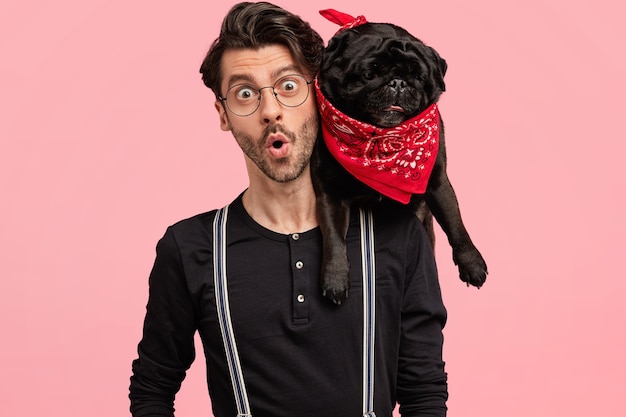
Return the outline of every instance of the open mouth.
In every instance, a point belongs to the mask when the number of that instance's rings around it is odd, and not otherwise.
[[[279,134],[280,135],[271,135],[268,139],[267,144],[267,148],[269,152],[273,157],[278,158],[282,158],[286,156],[289,150],[289,144],[286,138]]]

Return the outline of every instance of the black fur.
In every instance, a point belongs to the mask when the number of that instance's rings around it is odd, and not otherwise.
[[[385,23],[367,23],[337,33],[329,42],[325,50],[319,75],[320,89],[334,106],[352,118],[381,127],[395,126],[413,117],[438,100],[445,88],[444,77],[448,66],[437,52],[399,26]],[[341,304],[348,295],[348,281],[349,264],[347,259],[345,242],[351,207],[355,204],[375,204],[384,197],[349,174],[331,155],[320,136],[312,161],[312,173],[317,195],[317,210],[324,243],[321,277],[323,294],[336,304]],[[413,195],[407,209],[411,210],[422,220],[434,248],[433,215],[447,236],[453,251],[453,260],[458,266],[461,280],[476,287],[482,286],[486,279],[487,265],[472,241],[462,221],[456,196],[446,173],[446,153],[443,121],[440,120],[440,143],[436,160],[425,195]],[[405,111],[383,111],[391,105],[401,106]]]

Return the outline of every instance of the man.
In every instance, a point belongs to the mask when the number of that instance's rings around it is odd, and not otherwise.
[[[318,132],[318,113],[311,83],[319,67],[324,41],[298,17],[270,3],[238,3],[225,18],[219,38],[212,45],[201,67],[204,82],[215,94],[221,129],[231,131],[244,154],[250,185],[228,208],[224,229],[214,226],[215,210],[182,221],[168,228],[157,246],[157,256],[150,277],[150,290],[143,335],[133,367],[130,390],[132,416],[173,416],[175,395],[195,357],[194,334],[199,331],[206,359],[208,388],[215,417],[235,417],[239,413],[262,417],[354,417],[365,414],[390,417],[397,402],[403,416],[445,416],[447,394],[446,375],[442,358],[442,330],[447,316],[441,298],[433,255],[421,224],[413,215],[383,204],[373,210],[375,261],[375,315],[371,361],[365,362],[364,349],[365,320],[363,295],[368,282],[362,279],[359,215],[350,225],[347,240],[352,267],[350,298],[339,307],[322,297],[319,281],[322,242],[316,219],[315,198],[309,164]],[[372,410],[363,412],[365,387],[373,387]],[[224,269],[220,266],[219,230],[225,230]],[[372,368],[373,384],[365,384],[364,365]],[[228,277],[222,288],[218,277]]]

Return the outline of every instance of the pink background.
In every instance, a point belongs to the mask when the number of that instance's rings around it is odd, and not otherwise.
[[[182,2],[75,0],[3,3],[0,7],[0,182],[2,203],[0,221],[0,414],[8,416],[127,416],[130,367],[140,335],[155,245],[169,223],[229,203],[247,184],[243,160],[232,138],[219,130],[211,93],[200,81],[198,67],[231,2],[187,1]],[[437,253],[445,302],[449,311],[445,350],[450,387],[449,417],[529,417],[626,415],[625,318],[626,314],[624,190],[625,108],[624,10],[619,1],[530,0],[516,3],[491,0],[298,2],[277,2],[308,19],[327,41],[337,28],[317,14],[318,9],[333,7],[351,14],[363,14],[370,20],[398,23],[438,50],[450,65],[441,110],[446,121],[450,177],[458,195],[465,222],[489,264],[490,278],[483,290],[468,289],[458,280],[445,239],[441,233]],[[210,415],[201,352],[177,399],[178,416]]]

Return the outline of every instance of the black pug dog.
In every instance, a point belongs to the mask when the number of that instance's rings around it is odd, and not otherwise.
[[[319,12],[330,20],[345,25],[329,41],[324,53],[321,67],[316,83],[319,104],[320,94],[337,109],[353,119],[383,128],[393,128],[413,118],[435,104],[445,89],[444,78],[448,65],[434,49],[426,45],[403,28],[392,24],[366,22],[363,16],[356,18],[329,9]],[[340,304],[348,297],[349,281],[348,277],[349,267],[345,242],[351,208],[356,204],[374,204],[388,198],[349,173],[329,151],[324,139],[319,137],[312,162],[312,173],[317,196],[317,208],[320,226],[324,241],[321,277],[323,294],[336,304]],[[446,172],[446,156],[443,123],[438,116],[436,125],[439,141],[425,192],[411,194],[406,206],[416,214],[423,223],[434,248],[433,215],[447,236],[453,252],[453,260],[458,267],[461,281],[480,288],[486,280],[487,268],[485,261],[473,243],[462,221],[456,196]],[[352,23],[346,25],[346,17],[352,18]],[[354,143],[365,141],[354,137]]]

